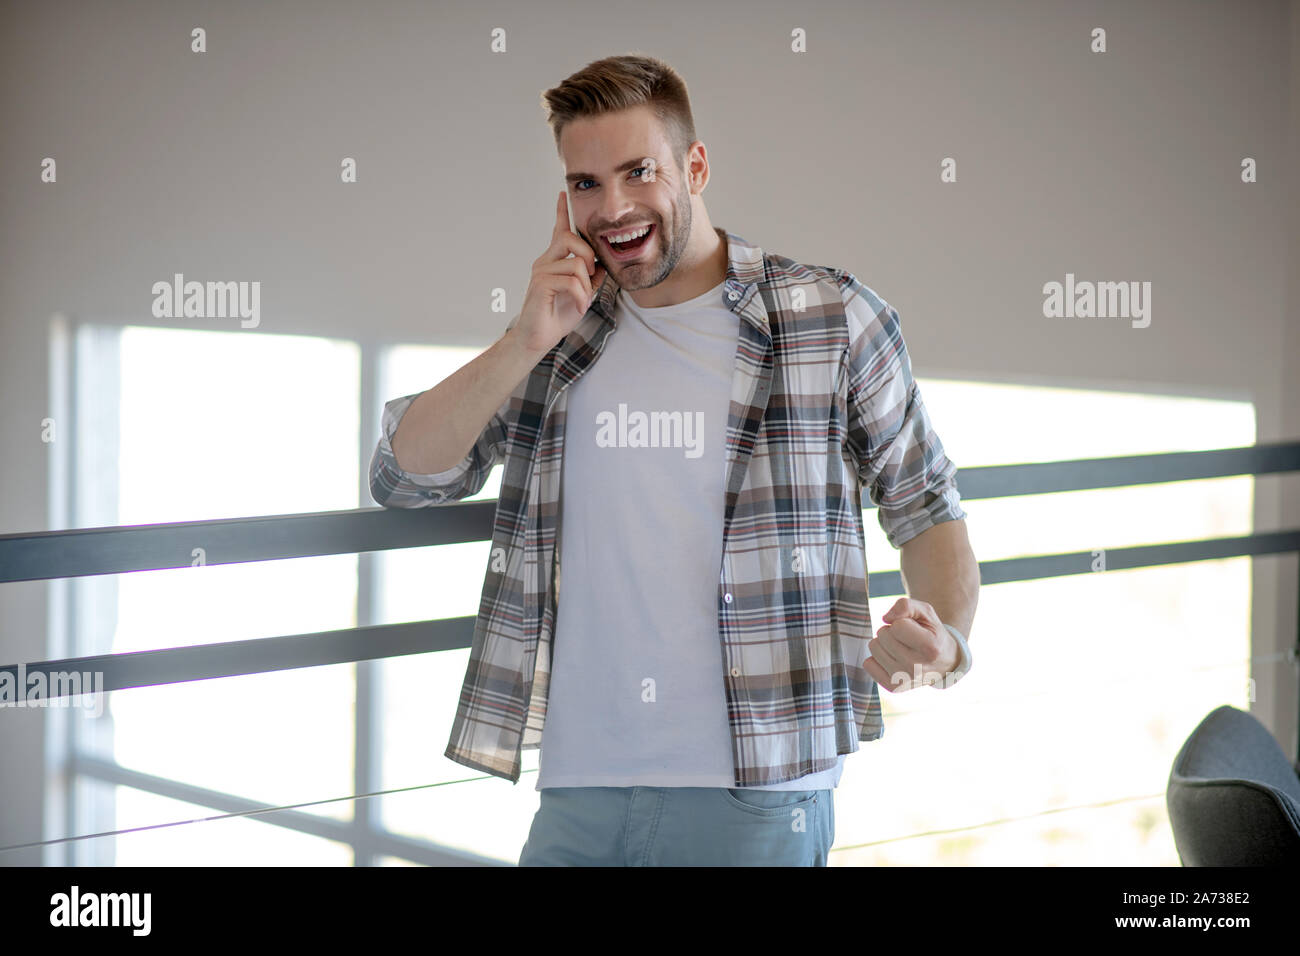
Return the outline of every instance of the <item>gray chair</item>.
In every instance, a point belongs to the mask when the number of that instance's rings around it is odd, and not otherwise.
[[[1250,713],[1225,705],[1210,712],[1185,741],[1172,765],[1166,793],[1167,810],[1180,860],[1184,866],[1228,866],[1295,865],[1300,863],[1300,776],[1270,732]]]

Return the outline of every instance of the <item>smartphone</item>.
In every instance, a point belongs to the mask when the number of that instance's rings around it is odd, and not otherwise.
[[[589,242],[578,232],[571,201],[571,190],[566,187],[565,194],[570,224],[570,230],[587,244],[592,250],[595,263],[599,266],[603,266],[598,246]]]

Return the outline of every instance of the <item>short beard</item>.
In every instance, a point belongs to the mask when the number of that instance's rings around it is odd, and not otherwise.
[[[693,217],[690,196],[684,182],[673,207],[673,232],[669,242],[663,245],[664,252],[660,258],[660,267],[653,278],[636,286],[624,286],[619,282],[620,288],[629,291],[635,291],[656,286],[671,274],[684,252],[691,234]],[[664,238],[661,234],[661,244]]]

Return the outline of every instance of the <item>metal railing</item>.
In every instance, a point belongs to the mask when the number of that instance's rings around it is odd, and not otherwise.
[[[0,583],[191,567],[195,542],[203,544],[206,566],[398,549],[490,540],[496,501],[472,501],[412,509],[376,508],[292,515],[39,532],[0,535]],[[287,635],[240,641],[25,663],[25,675],[102,672],[104,691],[388,658],[471,646],[474,616]],[[1256,476],[1300,471],[1300,441],[1213,450],[960,469],[957,478],[963,501],[1245,475]],[[1107,571],[1225,558],[1300,552],[1300,529],[1105,550]],[[1093,572],[1094,552],[1085,551],[979,562],[982,585]],[[77,760],[76,772],[160,792],[156,781],[85,754]],[[388,851],[427,862],[447,862],[445,847],[383,833]],[[900,571],[869,573],[868,590],[871,598],[904,593]],[[346,840],[347,836],[326,832],[343,823],[301,813],[301,829]],[[191,787],[193,801],[219,808],[240,799]],[[1300,616],[1292,654],[1300,653]],[[19,664],[0,667],[17,676]]]

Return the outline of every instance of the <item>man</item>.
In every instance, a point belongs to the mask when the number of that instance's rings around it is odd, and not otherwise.
[[[388,402],[370,476],[373,496],[384,507],[432,506],[478,493],[497,461],[505,467],[471,655],[446,756],[517,782],[522,748],[540,747],[539,804],[519,865],[825,865],[834,836],[833,796],[845,755],[883,734],[877,683],[896,693],[965,673],[979,582],[953,474],[913,380],[897,313],[846,270],[795,263],[712,225],[701,196],[710,176],[706,149],[696,138],[685,85],[671,67],[648,56],[597,60],[543,95],[569,191],[558,193],[552,242],[535,262],[521,311],[494,345],[434,388]],[[865,485],[900,559],[909,597],[896,601],[873,639],[867,600],[861,493]]]

